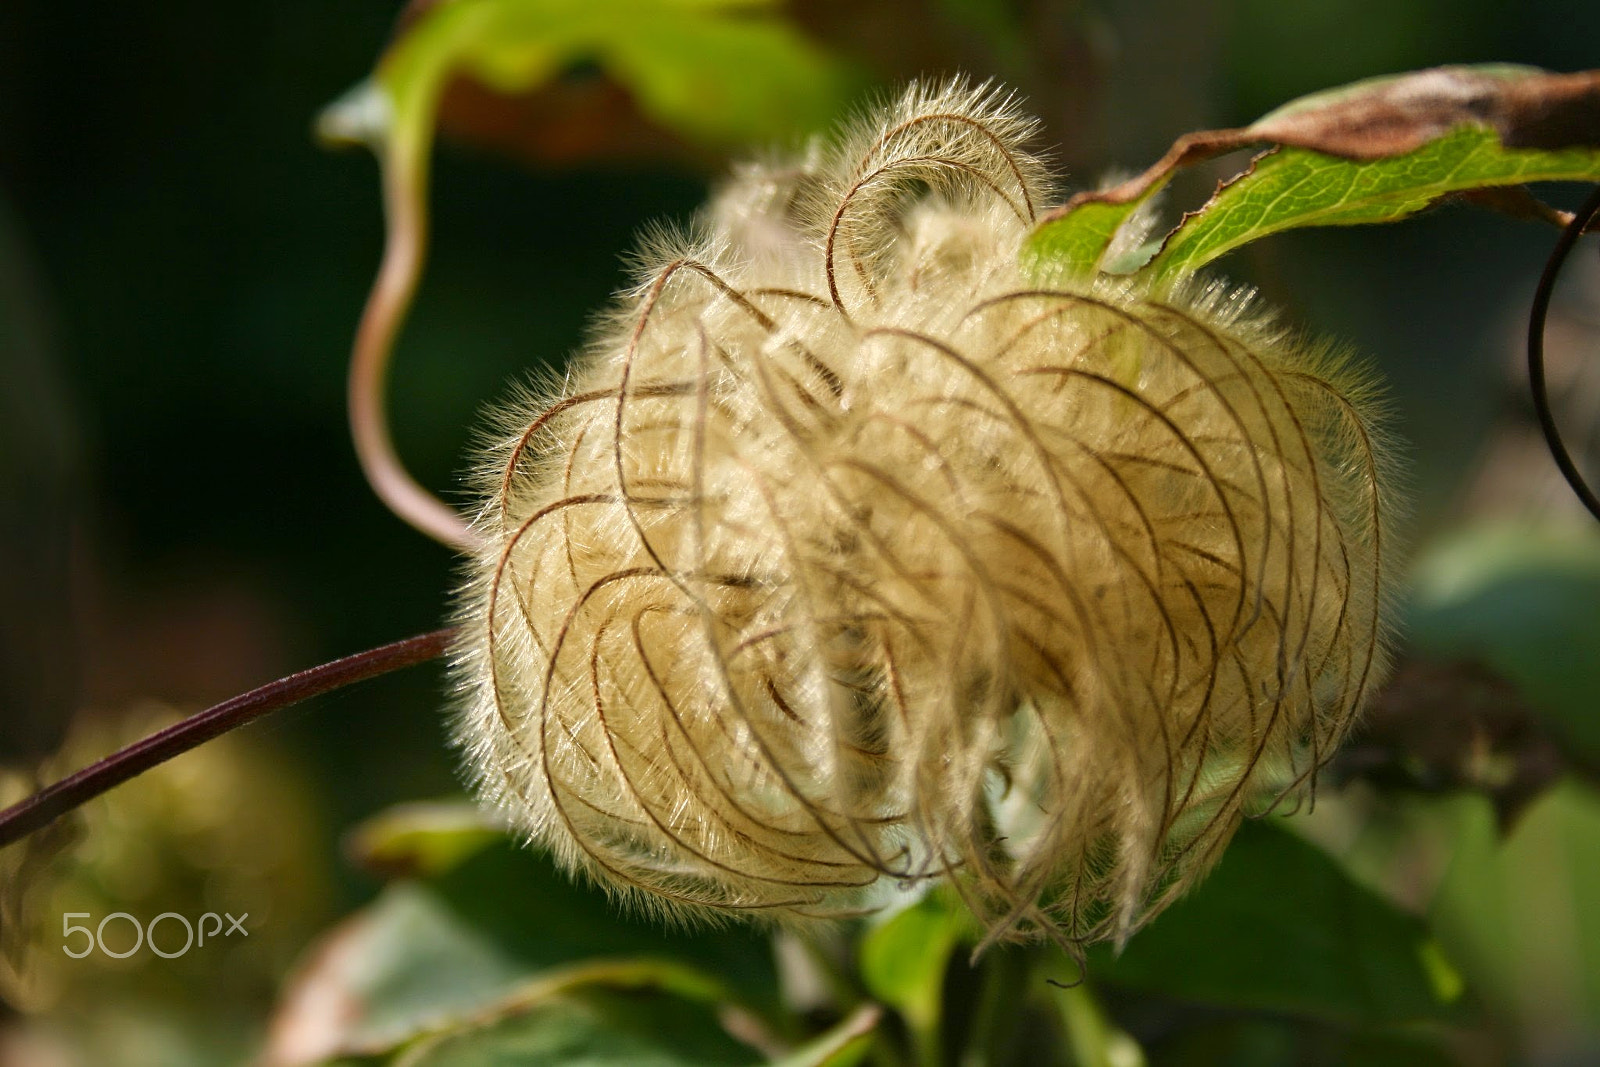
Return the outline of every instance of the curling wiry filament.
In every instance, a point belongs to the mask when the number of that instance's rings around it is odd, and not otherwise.
[[[1263,321],[1236,292],[1213,288],[1150,294],[1028,276],[1017,249],[1051,192],[1048,169],[1021,148],[1034,127],[996,92],[957,85],[916,88],[825,150],[738,173],[689,237],[656,237],[641,255],[642,276],[555,396],[517,404],[485,466],[484,551],[463,601],[466,634],[456,656],[469,701],[457,731],[480,793],[562,861],[649,907],[820,918],[871,909],[908,884],[948,879],[995,938],[1052,936],[1071,945],[1125,936],[1206,870],[1243,815],[1307,790],[1383,671],[1386,474],[1368,388],[1328,354]]]

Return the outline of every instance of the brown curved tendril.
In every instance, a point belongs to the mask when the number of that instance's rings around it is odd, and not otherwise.
[[[1552,457],[1571,490],[1594,517],[1600,520],[1600,499],[1587,483],[1562,439],[1549,399],[1544,362],[1544,339],[1547,316],[1554,286],[1567,258],[1579,239],[1600,214],[1600,187],[1597,187],[1578,210],[1557,241],[1544,268],[1534,295],[1529,320],[1527,349],[1530,392],[1540,428]]]

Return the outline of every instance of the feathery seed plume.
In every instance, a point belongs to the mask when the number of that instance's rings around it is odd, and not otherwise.
[[[928,878],[949,880],[996,940],[1050,936],[1070,946],[1123,937],[1183,891],[1215,860],[1241,817],[1308,789],[1383,672],[1389,474],[1369,384],[1328,351],[1269,323],[1234,289],[1194,286],[1162,294],[1029,275],[1018,248],[1053,192],[1047,165],[1022,147],[1036,131],[1007,95],[958,82],[917,88],[803,159],[740,169],[688,236],[656,235],[639,255],[640,277],[555,395],[517,401],[484,470],[483,552],[464,596],[457,670],[468,698],[456,731],[478,791],[560,861],[644,906],[672,914],[747,912],[789,919],[859,913]]]

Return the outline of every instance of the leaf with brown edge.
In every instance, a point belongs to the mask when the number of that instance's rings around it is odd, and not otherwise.
[[[645,115],[630,89],[599,71],[559,77],[529,92],[507,95],[466,76],[450,80],[441,98],[437,122],[441,135],[453,142],[498,153],[531,168],[561,168],[587,163],[613,164],[668,163],[694,166],[704,162],[708,154]]]
[[[1418,212],[1447,196],[1467,194],[1490,207],[1508,206],[1521,215],[1559,219],[1520,193],[1478,194],[1546,180],[1600,180],[1600,71],[1556,75],[1530,67],[1445,67],[1363,81],[1293,101],[1245,127],[1187,134],[1148,170],[1109,189],[1080,193],[1039,222],[1026,252],[1041,269],[1083,274],[1143,268],[1148,278],[1169,279],[1193,271],[1234,248],[1276,231],[1318,225],[1351,225],[1393,221]],[[1221,185],[1209,203],[1185,217],[1143,264],[1112,264],[1107,253],[1122,226],[1181,169],[1235,150],[1268,145],[1243,173]]]
[[[367,145],[379,156],[387,221],[384,256],[357,333],[350,371],[350,420],[358,458],[373,491],[400,517],[442,544],[470,550],[477,540],[460,514],[417,482],[405,468],[392,441],[384,399],[390,358],[423,269],[428,236],[427,200],[432,149],[442,116],[448,112],[485,144],[521,143],[540,162],[564,161],[637,150],[629,139],[642,128],[633,111],[685,142],[711,148],[796,136],[826,121],[853,93],[858,79],[850,69],[800,35],[774,0],[454,0],[412,7],[372,75],[319,115],[316,130],[326,143]],[[592,69],[628,92],[609,95],[603,82],[586,95],[574,73]],[[579,93],[576,101],[560,98],[563,84]]]
[[[1526,66],[1493,65],[1473,67],[1440,67],[1408,74],[1363,80],[1349,86],[1307,96],[1276,109],[1246,129],[1258,139],[1358,160],[1373,160],[1411,152],[1463,125],[1478,125],[1494,130],[1503,147],[1552,150],[1581,146],[1600,147],[1600,70],[1558,75]]]
[[[371,79],[326,111],[318,121],[321,135],[332,142],[361,141],[379,146],[389,165],[416,161],[394,158],[402,142],[429,142],[434,131],[458,132],[524,157],[560,163],[585,156],[577,147],[598,146],[600,154],[623,150],[626,138],[645,134],[645,155],[675,143],[725,147],[760,138],[781,138],[807,132],[829,118],[858,87],[857,76],[798,32],[773,0],[600,0],[438,0],[409,4]]]

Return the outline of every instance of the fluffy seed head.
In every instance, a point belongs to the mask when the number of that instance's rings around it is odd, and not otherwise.
[[[1235,290],[1195,289],[1160,295],[1037,278],[1019,265],[1019,245],[1051,193],[1049,170],[1023,147],[1034,126],[997,92],[958,84],[917,88],[802,159],[741,169],[688,236],[656,236],[640,255],[640,277],[555,395],[516,404],[486,466],[480,528],[487,544],[465,593],[457,668],[468,698],[456,731],[479,793],[566,865],[643,904],[676,914],[740,911],[789,919],[869,910],[924,879],[948,879],[995,938],[1050,936],[1071,945],[1126,936],[1210,866],[1243,815],[1306,790],[1382,672],[1386,477],[1368,389],[1326,353],[1263,321]]]

